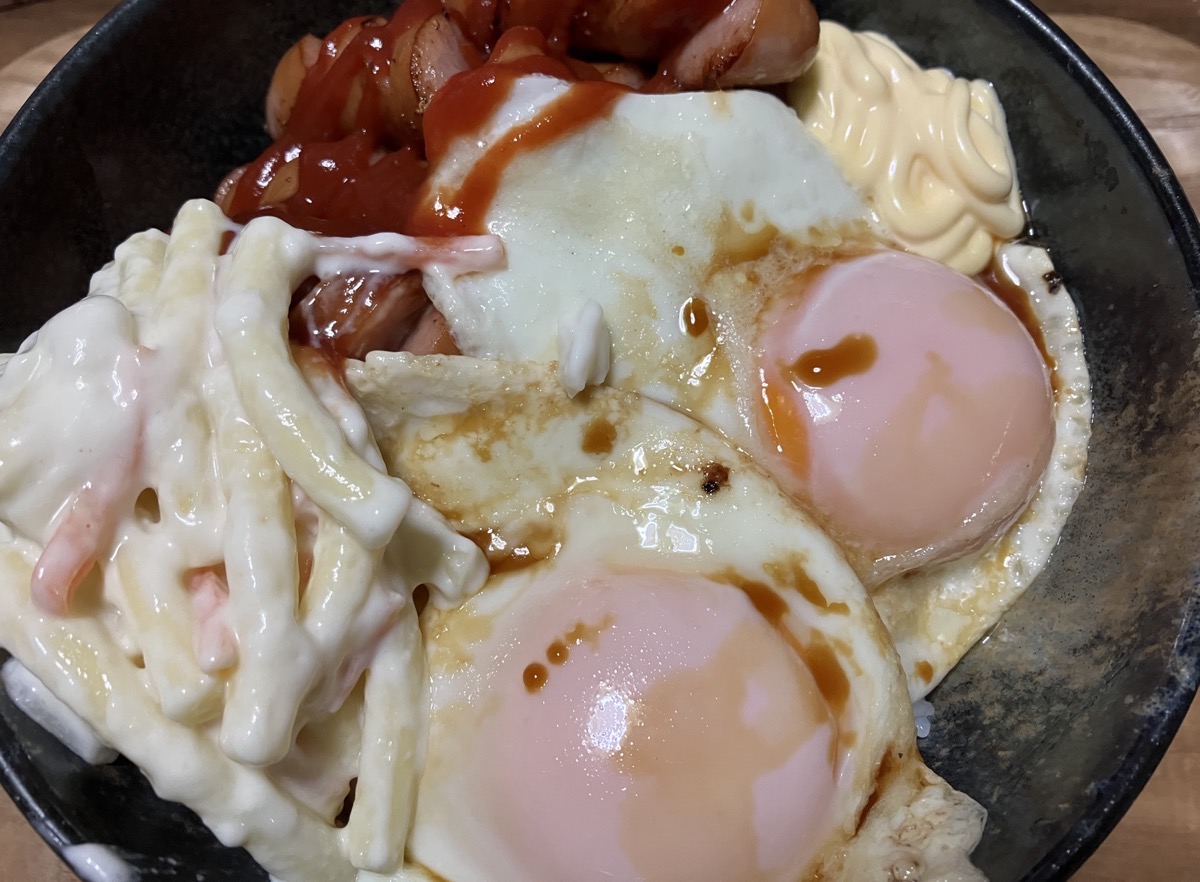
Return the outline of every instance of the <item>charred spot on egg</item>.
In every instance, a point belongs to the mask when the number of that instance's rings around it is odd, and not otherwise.
[[[710,496],[715,494],[728,485],[730,480],[730,469],[722,463],[716,462],[711,462],[703,467],[703,479],[701,487],[705,494]]]
[[[636,395],[600,386],[582,403],[555,389],[547,365],[374,355],[348,371],[348,381],[369,415],[409,414],[405,419],[375,420],[383,457],[418,493],[439,492],[455,499],[453,524],[467,534],[502,536],[531,521],[553,525],[558,550],[534,566],[496,572],[480,593],[456,609],[427,609],[423,616],[431,690],[428,750],[410,844],[411,860],[448,880],[734,879],[790,882],[808,876],[849,879],[843,868],[854,859],[883,868],[897,850],[923,861],[921,850],[899,841],[894,825],[947,809],[966,835],[951,851],[962,868],[982,815],[925,769],[916,752],[911,708],[893,649],[862,585],[829,539],[744,455],[687,416]],[[520,429],[493,446],[485,464],[462,434],[483,404],[520,416]],[[586,452],[578,441],[599,416],[616,428],[609,453]],[[877,781],[882,756],[900,747],[905,774]],[[493,476],[521,470],[521,481],[497,489]],[[878,819],[869,799],[875,791],[893,814]],[[435,386],[440,407],[428,405]]]

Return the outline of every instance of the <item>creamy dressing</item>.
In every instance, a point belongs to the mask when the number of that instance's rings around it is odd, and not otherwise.
[[[0,680],[13,704],[54,736],[86,762],[93,765],[107,764],[117,759],[117,752],[99,738],[93,728],[52,692],[33,674],[16,659],[9,659],[0,670]]]
[[[65,847],[62,852],[63,858],[83,882],[135,882],[139,877],[136,871],[110,848],[103,845],[84,843]]]
[[[593,300],[589,300],[577,310],[561,317],[558,328],[558,377],[562,387],[569,397],[574,397],[586,387],[602,384],[606,379],[610,370],[612,341],[611,334],[600,304]]]
[[[17,658],[5,667],[4,683],[18,704],[89,761],[105,761],[118,749],[143,770],[160,796],[191,806],[224,844],[247,847],[270,871],[295,882],[357,879],[359,869],[392,873],[403,852],[424,735],[420,643],[410,594],[424,583],[447,605],[480,589],[488,572],[483,554],[386,471],[363,413],[320,358],[289,348],[285,321],[294,287],[307,276],[333,272],[400,273],[418,269],[444,278],[496,265],[505,255],[495,236],[430,241],[394,236],[342,239],[316,237],[269,218],[236,227],[210,202],[185,204],[169,237],[154,231],[130,238],[94,279],[90,295],[53,319],[10,360],[0,378],[0,519],[12,528],[0,543],[0,643]],[[104,851],[88,845],[71,853],[97,879],[123,879]],[[344,831],[332,826],[353,778],[358,778],[357,798]]]

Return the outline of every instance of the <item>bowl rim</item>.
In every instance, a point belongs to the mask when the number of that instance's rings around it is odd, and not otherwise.
[[[1145,701],[1167,709],[1164,713],[1146,716],[1143,729],[1121,761],[1119,769],[1107,782],[1094,782],[1092,803],[1043,858],[1025,876],[1021,882],[1063,881],[1079,869],[1124,816],[1159,765],[1200,687],[1200,566],[1191,575],[1190,595],[1180,614],[1180,629],[1172,648],[1170,676]],[[1146,127],[1107,76],[1052,19],[1029,0],[988,0],[986,5],[1001,11],[1052,60],[1065,69],[1109,122],[1147,182],[1173,234],[1190,283],[1193,303],[1200,312],[1200,222],[1176,175]],[[39,84],[0,136],[0,179],[6,178],[45,115],[52,113],[87,76],[98,51],[125,36],[162,3],[176,0],[123,0],[82,37]],[[12,741],[0,738],[0,784],[41,838],[66,862],[65,849],[81,841],[66,818],[38,800],[21,773]],[[7,728],[0,719],[0,735]]]
[[[1135,802],[1161,761],[1185,717],[1200,685],[1200,571],[1192,570],[1189,597],[1180,614],[1180,627],[1171,651],[1169,678],[1142,702],[1169,709],[1164,713],[1145,717],[1143,729],[1124,756],[1118,771],[1106,782],[1093,782],[1093,801],[1048,854],[1027,873],[1022,882],[1047,882],[1069,878],[1087,861]],[[1012,11],[1017,25],[1070,73],[1090,99],[1111,122],[1117,135],[1148,182],[1169,225],[1190,281],[1193,306],[1200,310],[1200,220],[1158,144],[1114,84],[1068,34],[1030,0],[998,0]]]

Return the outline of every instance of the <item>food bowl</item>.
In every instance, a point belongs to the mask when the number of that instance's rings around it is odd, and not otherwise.
[[[1200,677],[1200,540],[1200,374],[1196,365],[1197,294],[1200,287],[1200,229],[1164,159],[1129,109],[1091,63],[1044,17],[1019,0],[844,0],[818,3],[821,14],[857,28],[884,31],[922,63],[993,81],[1004,102],[1035,239],[1048,246],[1080,310],[1093,386],[1094,423],[1087,482],[1049,566],[1027,593],[931,696],[938,714],[922,749],[933,769],[984,804],[991,817],[974,859],[992,880],[1049,880],[1070,876],[1110,830],[1150,775],[1186,712]],[[49,316],[86,292],[88,278],[127,235],[149,226],[167,226],[182,200],[210,194],[226,171],[256,155],[268,141],[262,127],[262,99],[275,61],[300,34],[324,31],[366,8],[354,0],[314,3],[129,0],[88,35],[43,84],[0,141],[0,272],[7,318],[0,347],[9,352]],[[89,768],[3,699],[0,703],[0,761],[5,787],[52,847],[101,842],[146,876],[166,879],[247,880],[267,877],[244,852],[222,847],[189,811],[157,800],[144,778],[128,763]]]

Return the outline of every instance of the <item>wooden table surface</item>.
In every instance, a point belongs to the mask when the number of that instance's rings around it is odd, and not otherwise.
[[[1194,205],[1200,205],[1200,0],[1042,0],[1041,4],[1107,72],[1148,125],[1179,176]],[[1193,709],[1152,780],[1121,823],[1074,879],[1078,882],[1187,882],[1200,879],[1200,709]],[[113,0],[50,0],[6,9],[0,0],[0,130],[57,59],[89,25],[115,4]],[[0,882],[72,882],[74,877],[32,831],[8,799],[0,795]]]

